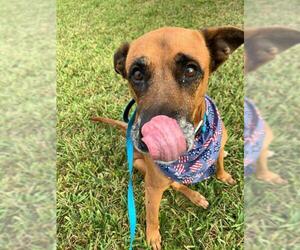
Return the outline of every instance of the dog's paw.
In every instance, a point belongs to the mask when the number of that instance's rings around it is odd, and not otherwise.
[[[195,191],[193,191],[193,194],[189,197],[191,201],[192,202],[196,205],[204,208],[204,210],[205,208],[206,210],[209,205],[209,204],[205,197],[203,196],[199,193]]]
[[[279,175],[270,171],[266,171],[268,172],[260,173],[256,173],[256,178],[259,180],[272,184],[281,184],[281,185],[289,183],[288,182],[288,181],[284,179]]]
[[[159,230],[147,230],[147,242],[151,247],[154,250],[161,250],[161,236],[159,232]]]
[[[217,179],[226,184],[231,185],[235,185],[236,183],[236,182],[229,173],[225,172],[221,173],[223,174],[217,174]]]

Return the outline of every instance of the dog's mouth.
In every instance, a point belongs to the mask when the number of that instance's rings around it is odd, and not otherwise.
[[[194,129],[192,123],[188,122],[186,118],[175,119],[168,116],[162,115],[158,115],[153,117],[147,122],[142,125],[141,119],[138,118],[133,127],[132,132],[132,136],[134,143],[136,149],[141,152],[149,154],[154,161],[165,163],[169,163],[177,160],[179,157],[181,155],[192,148],[194,139]]]

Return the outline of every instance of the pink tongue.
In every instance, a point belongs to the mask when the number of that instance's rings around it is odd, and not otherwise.
[[[168,162],[176,160],[180,155],[186,151],[187,147],[186,141],[181,129],[175,119],[163,115],[159,115],[154,117],[148,122],[143,125],[142,130],[142,140],[146,145],[148,147],[149,153],[154,160],[158,160]]]

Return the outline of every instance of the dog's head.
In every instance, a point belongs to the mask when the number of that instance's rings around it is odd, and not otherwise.
[[[272,60],[280,53],[299,43],[300,43],[300,32],[289,28],[281,27],[266,27],[262,28],[253,28],[245,30],[245,74],[255,70],[266,63]]]
[[[144,125],[154,117],[161,115],[169,117],[177,121],[182,131],[187,143],[187,149],[191,147],[193,143],[193,127],[201,120],[204,113],[203,107],[204,103],[204,97],[207,90],[208,79],[210,74],[214,71],[228,58],[230,54],[242,44],[244,40],[244,35],[242,30],[232,27],[221,27],[204,29],[199,31],[181,28],[162,28],[145,34],[132,42],[123,44],[116,52],[114,56],[114,63],[115,71],[128,80],[130,90],[137,103],[137,115],[133,129],[133,137],[135,146],[139,151],[147,152],[147,146],[141,141],[142,135],[141,130]]]

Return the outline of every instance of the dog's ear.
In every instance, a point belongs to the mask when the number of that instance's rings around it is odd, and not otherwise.
[[[248,72],[252,71],[256,69],[262,65],[272,60],[280,53],[295,45],[300,42],[300,32],[296,30],[291,29],[282,27],[267,27],[263,28],[257,28],[249,29],[245,30],[245,53],[246,51],[245,60],[245,71]]]
[[[205,38],[206,44],[209,50],[211,59],[210,66],[210,71],[212,72],[216,70],[224,61],[228,59],[229,55],[239,47],[244,41],[244,33],[241,29],[233,27],[218,27],[214,28],[201,29],[201,32]]]
[[[122,44],[116,51],[114,55],[114,68],[117,73],[123,76],[123,78],[126,78],[126,70],[125,65],[126,59],[129,49],[129,43],[125,42],[127,43]]]

